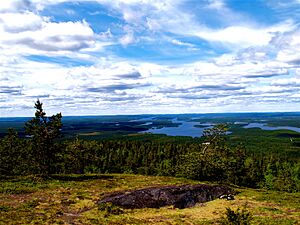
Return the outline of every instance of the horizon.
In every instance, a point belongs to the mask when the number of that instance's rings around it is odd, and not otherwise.
[[[68,116],[99,116],[188,114],[247,113],[277,113],[300,112],[300,0],[292,0],[287,2],[283,0],[255,0],[251,1],[227,0],[98,0],[91,1],[79,0],[2,0],[0,6],[0,118],[23,117],[31,117],[34,113],[34,102],[39,98],[43,103],[48,116],[60,112]]]
[[[95,115],[63,115],[62,113],[62,117],[107,117],[129,116],[143,116],[160,115],[164,116],[164,115],[168,116],[169,115],[173,116],[180,115],[207,115],[214,114],[212,115],[225,114],[300,114],[300,111],[288,111],[290,112],[284,111],[277,111],[275,112],[226,112],[206,113],[169,113],[145,114],[105,114],[99,115],[101,114]],[[13,118],[32,118],[35,116],[33,115],[31,116],[16,116],[0,117],[0,119]],[[53,115],[49,115],[46,111],[46,116],[51,116]]]

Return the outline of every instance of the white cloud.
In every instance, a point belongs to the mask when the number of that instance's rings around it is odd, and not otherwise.
[[[184,1],[171,1],[167,0],[163,1],[125,1],[120,0],[112,2],[100,1],[101,2],[108,5],[121,12],[126,22],[135,26],[157,32],[168,32],[185,36],[196,36],[209,42],[217,42],[231,49],[240,49],[252,46],[263,46],[268,44],[276,34],[293,30],[296,26],[292,20],[287,20],[280,23],[269,26],[262,26],[259,22],[244,15],[230,10],[223,1],[219,0],[209,1],[207,5],[203,3],[203,9],[212,10],[212,15],[218,13],[220,22],[225,21],[224,26],[220,28],[215,28],[213,29],[204,24],[200,16],[195,15],[189,8],[183,8]],[[126,34],[123,38],[125,43],[133,43],[133,34]],[[133,32],[139,32],[139,30]]]
[[[238,49],[245,48],[252,46],[263,46],[269,44],[273,37],[275,37],[276,33],[281,33],[293,30],[296,26],[290,21],[286,21],[286,22],[263,28],[259,27],[235,26],[230,26],[223,29],[217,30],[212,30],[208,29],[206,30],[196,31],[195,34],[201,38],[208,40],[208,41],[219,42],[226,44],[232,45],[236,48],[237,47]]]
[[[146,18],[148,29],[152,31],[156,31],[161,29],[161,26],[157,20],[149,18],[149,17]]]
[[[11,33],[18,33],[26,31],[34,31],[42,28],[43,19],[39,16],[31,12],[27,12],[23,13],[6,13],[0,14],[0,21],[3,25],[4,31]],[[21,23],[19,22],[22,21]]]
[[[119,40],[122,45],[126,46],[135,42],[136,41],[135,39],[133,30],[129,26],[125,26],[124,29],[124,31],[127,33],[119,39]]]
[[[33,6],[29,0],[3,0],[1,1],[0,2],[0,13],[11,12],[17,12],[24,11],[29,9]]]
[[[175,39],[174,38],[171,42],[175,45],[189,47],[194,47],[196,46],[190,43],[183,42]]]
[[[288,101],[293,102],[299,91],[299,53],[299,32],[296,21],[288,20],[268,26],[262,26],[243,15],[229,9],[225,1],[208,1],[207,9],[224,19],[222,26],[213,28],[203,22],[200,14],[196,15],[191,7],[183,7],[186,1],[115,0],[117,1],[102,0],[96,1],[114,11],[123,22],[116,25],[123,28],[123,32],[116,32],[113,28],[95,35],[92,26],[85,21],[53,22],[48,18],[41,16],[39,10],[51,4],[56,4],[65,0],[34,1],[1,1],[0,6],[0,98],[0,115],[21,115],[27,107],[31,108],[36,97],[40,96],[54,113],[59,109],[68,114],[87,114],[92,111],[96,114],[118,113],[197,112],[256,110],[261,105],[260,110],[269,110]],[[182,51],[197,47],[199,43],[218,49],[219,45],[226,54],[216,52],[214,57],[208,58],[197,56],[188,63],[153,62],[118,57],[112,48],[119,47],[116,43],[126,46],[134,43],[137,45],[150,40],[154,43],[180,46]],[[76,60],[89,61],[94,65],[64,67],[63,62],[49,63],[35,62],[26,57],[31,55],[38,57],[54,57],[61,56]],[[169,55],[177,54],[169,50]],[[108,50],[104,47],[114,45]]]
[[[296,29],[296,30],[282,34],[278,34],[278,36],[273,40],[272,44],[277,48],[278,48],[277,60],[285,62],[300,64],[300,29]]]
[[[271,85],[276,86],[284,86],[288,87],[299,86],[300,88],[300,79],[297,77],[292,77],[292,78],[276,79],[272,81],[271,80]]]
[[[44,22],[42,27],[35,27],[36,28],[40,28],[42,29],[30,30],[34,27],[32,25],[28,30],[21,32],[17,35],[9,33],[5,33],[0,39],[1,42],[8,47],[11,45],[22,45],[34,49],[48,51],[61,51],[65,50],[70,51],[74,51],[90,47],[95,43],[94,38],[94,34],[92,30],[87,23],[83,21],[84,22],[66,22],[58,23]],[[6,29],[15,29],[10,27]]]
[[[211,29],[202,23],[201,18],[191,13],[189,9],[185,8],[181,8],[185,1],[174,1],[166,0],[162,1],[136,0],[118,0],[114,1],[100,0],[98,2],[113,8],[121,13],[126,23],[130,24],[136,27],[139,33],[141,28],[156,31],[167,31],[173,33],[182,35],[197,36],[211,42],[219,42],[225,45],[234,45],[235,48],[239,48],[268,44],[274,35],[275,32],[282,32],[290,30],[293,25],[292,21],[289,21],[268,27],[262,27],[257,23],[241,14],[234,12],[227,7],[223,1],[219,0],[209,1],[206,7],[211,10],[217,10],[220,15],[221,21],[224,21],[228,19],[226,26],[220,29]],[[126,45],[134,42],[134,34],[135,30],[131,30],[133,31],[125,34],[121,39],[121,43]],[[40,4],[55,4],[62,1],[34,1]]]
[[[219,10],[224,9],[225,5],[225,4],[223,0],[210,0],[208,5],[207,8],[212,9],[214,9]]]
[[[235,46],[239,46],[239,48],[244,47],[254,46],[261,45],[266,45],[270,41],[272,37],[271,34],[263,30],[253,29],[254,28],[241,27],[237,27],[233,26],[221,30],[213,31],[201,31],[194,33],[201,38],[211,41],[221,42],[225,44],[231,44]]]
[[[19,12],[15,11],[11,12],[0,13],[0,43],[1,55],[5,58],[14,58],[22,56],[35,55],[57,56],[76,57],[80,59],[91,59],[90,55],[83,52],[100,51],[104,46],[109,44],[107,35],[96,35],[91,28],[88,23],[84,21],[55,23],[50,21],[48,17],[44,17],[29,11]],[[16,6],[13,3],[12,6]]]
[[[141,11],[134,10],[128,7],[124,7],[123,10],[123,18],[126,22],[136,24],[134,23],[139,23],[142,19],[142,18],[144,15],[145,14]]]

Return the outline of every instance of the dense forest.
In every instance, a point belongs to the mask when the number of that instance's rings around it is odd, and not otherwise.
[[[0,140],[0,176],[35,174],[40,174],[48,176],[52,174],[66,174],[75,173],[79,174],[90,173],[126,173],[150,175],[175,176],[191,178],[196,180],[220,182],[255,188],[259,187],[290,192],[300,191],[300,164],[298,160],[287,159],[278,155],[264,155],[252,153],[248,153],[242,143],[234,146],[228,144],[226,132],[228,128],[223,124],[219,124],[205,131],[203,137],[188,141],[173,142],[154,140],[85,140],[78,138],[67,140],[63,139],[60,133],[63,125],[61,121],[62,115],[58,114],[48,117],[44,111],[41,102],[37,101],[35,105],[36,110],[35,117],[25,124],[26,138],[20,138],[17,132],[10,129],[7,135]]]

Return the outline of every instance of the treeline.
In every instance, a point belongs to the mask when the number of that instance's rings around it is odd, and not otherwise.
[[[41,102],[37,102],[36,107],[37,111],[35,117],[24,126],[30,138],[21,139],[15,131],[10,130],[7,136],[0,140],[0,175],[46,174],[91,173],[128,173],[152,175],[180,176],[199,180],[225,182],[250,187],[263,187],[275,190],[282,190],[292,192],[300,190],[300,163],[271,156],[258,156],[254,154],[248,154],[243,146],[229,147],[226,141],[226,126],[219,125],[205,131],[203,141],[187,142],[180,143],[176,142],[146,141],[110,140],[94,141],[77,139],[65,141],[60,140],[59,132],[61,128],[61,114],[47,118],[43,111]]]
[[[96,141],[91,141],[77,139],[61,143],[55,143],[52,148],[52,155],[49,161],[49,173],[129,173],[151,175],[181,176],[199,180],[221,181],[251,187],[265,187],[271,189],[290,191],[295,191],[300,189],[300,163],[294,162],[288,162],[278,158],[273,158],[269,156],[261,157],[247,155],[243,147],[228,148],[225,143],[223,146],[217,145],[213,147],[208,147],[198,143],[178,143],[131,141],[116,141],[112,140]],[[36,143],[31,139],[20,139],[15,132],[11,131],[8,135],[0,140],[0,173],[3,175],[12,175],[41,174],[45,173],[43,163],[40,162],[41,158],[36,155]]]

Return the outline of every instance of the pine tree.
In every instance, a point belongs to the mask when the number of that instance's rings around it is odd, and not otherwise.
[[[54,140],[60,136],[60,132],[62,127],[62,123],[61,121],[62,117],[61,112],[48,118],[42,107],[44,105],[38,99],[34,106],[36,110],[34,118],[29,121],[25,124],[25,133],[31,137],[31,145],[34,156],[36,162],[39,166],[39,172],[43,174],[51,174],[51,163],[53,159],[55,151],[54,144]]]

